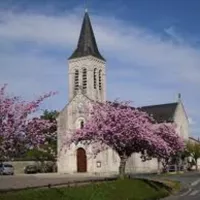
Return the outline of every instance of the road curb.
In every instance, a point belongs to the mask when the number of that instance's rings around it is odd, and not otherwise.
[[[46,188],[63,187],[71,187],[78,186],[86,184],[95,183],[100,183],[108,181],[113,181],[117,179],[116,177],[108,177],[106,178],[100,178],[85,180],[65,181],[67,182],[60,183],[50,184],[52,183],[36,186],[31,186],[20,188],[12,188],[4,189],[0,189],[0,193],[5,193],[9,192],[25,190],[32,189],[39,189]]]

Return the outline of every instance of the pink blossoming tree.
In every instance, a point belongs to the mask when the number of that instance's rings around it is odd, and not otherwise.
[[[168,150],[167,154],[164,154],[161,156],[157,154],[157,149],[156,149],[145,156],[144,154],[143,156],[144,160],[148,158],[146,157],[157,157],[160,164],[161,161],[165,171],[167,167],[171,158],[178,155],[178,154],[183,152],[185,147],[184,140],[179,135],[176,128],[177,128],[176,124],[174,123],[161,123],[159,124],[154,124],[152,127],[154,133],[157,137],[161,137],[167,144],[168,146]],[[157,170],[159,170],[159,174],[160,173],[160,169]],[[158,167],[160,168],[160,166]]]
[[[37,99],[33,101],[27,102],[16,96],[9,96],[6,92],[6,85],[2,86],[4,87],[0,87],[0,159],[4,160],[5,159],[9,159],[20,155],[24,153],[27,149],[32,148],[44,143],[46,139],[44,133],[43,135],[44,131],[51,127],[51,122],[34,118],[35,119],[30,119],[30,115],[38,111],[40,104],[46,99],[55,94],[55,92],[50,92],[41,96]]]
[[[87,121],[82,129],[79,129],[72,133],[71,138],[66,139],[66,144],[77,143],[81,142],[85,145],[92,145],[93,147],[94,155],[96,155],[100,152],[110,147],[117,152],[120,158],[119,174],[122,179],[125,174],[125,167],[127,160],[131,155],[133,153],[145,152],[146,155],[152,155],[163,158],[169,156],[173,150],[165,136],[161,137],[158,132],[163,130],[161,128],[156,130],[156,135],[155,132],[155,128],[153,123],[153,119],[146,113],[136,108],[131,107],[129,102],[124,102],[114,101],[116,102],[97,103],[93,105]]]
[[[169,148],[169,153],[171,157],[179,152],[184,150],[185,144],[184,146],[184,141],[179,135],[176,129],[177,127],[175,123],[160,123],[162,124],[157,124],[154,126],[155,130],[156,131],[154,131],[156,135],[161,137],[168,145],[170,149]],[[167,154],[166,156],[168,156]]]

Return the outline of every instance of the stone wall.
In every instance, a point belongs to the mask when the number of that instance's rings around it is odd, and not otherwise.
[[[23,174],[24,172],[24,168],[28,165],[38,165],[38,167],[41,163],[38,161],[11,161],[9,162],[5,162],[5,163],[13,165],[14,169],[14,173],[17,174]],[[46,161],[49,162],[51,161]]]
[[[148,161],[143,162],[140,157],[141,157],[141,154],[137,153],[133,153],[129,159],[128,160],[126,166],[126,172],[129,173],[157,173],[158,169],[158,162],[156,158],[152,158],[151,160],[146,160]]]

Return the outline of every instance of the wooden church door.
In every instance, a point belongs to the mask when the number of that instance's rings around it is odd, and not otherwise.
[[[78,148],[77,151],[77,172],[87,172],[87,160],[86,151],[82,148]]]

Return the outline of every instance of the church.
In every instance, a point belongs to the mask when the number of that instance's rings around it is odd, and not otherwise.
[[[61,111],[57,119],[58,125],[58,157],[57,159],[58,173],[67,173],[71,174],[75,173],[102,174],[114,174],[118,173],[119,163],[119,156],[111,149],[109,149],[100,153],[94,159],[91,147],[85,147],[81,144],[76,145],[72,145],[67,150],[63,148],[63,144],[64,136],[68,130],[73,130],[77,128],[81,128],[87,120],[84,114],[86,105],[90,105],[92,101],[104,102],[107,101],[106,96],[106,61],[99,51],[88,12],[85,10],[83,21],[77,46],[75,50],[68,59],[68,104]],[[184,140],[188,140],[189,134],[189,122],[180,95],[179,96],[176,102],[164,104],[147,106],[141,107],[142,110],[153,116],[158,123],[166,122],[170,123],[175,122],[177,125],[177,129],[180,135]],[[153,159],[145,162],[142,162],[139,154],[134,153],[129,159],[126,165],[126,172],[133,173],[140,173],[156,172],[158,167],[157,159]]]

